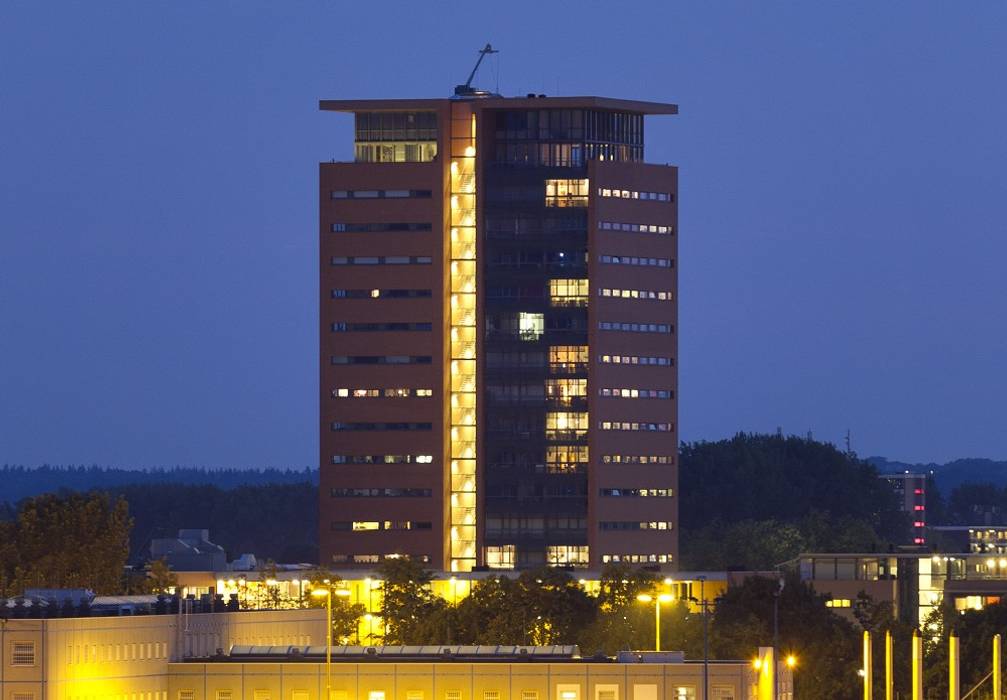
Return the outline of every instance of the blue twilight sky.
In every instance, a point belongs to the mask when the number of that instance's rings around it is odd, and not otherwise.
[[[848,429],[859,454],[925,461],[967,456],[1007,457],[1007,273],[1007,185],[1007,2],[811,2],[301,2],[3,0],[0,4],[0,463],[97,463],[113,465],[304,466],[317,462],[317,161],[351,157],[350,120],[316,111],[318,98],[445,96],[470,71],[478,48],[489,40],[502,51],[476,81],[505,93],[590,94],[677,102],[682,115],[649,120],[647,160],[680,165],[681,434],[684,440],[717,439],[741,430],[804,433],[839,443]]]

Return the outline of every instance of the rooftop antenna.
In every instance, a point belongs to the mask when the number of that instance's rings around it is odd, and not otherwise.
[[[485,47],[479,51],[479,57],[465,84],[455,86],[454,97],[472,97],[487,96],[491,94],[487,91],[482,90],[472,87],[472,82],[483,60],[487,55],[492,54],[499,53],[499,51],[494,49],[489,42]]]

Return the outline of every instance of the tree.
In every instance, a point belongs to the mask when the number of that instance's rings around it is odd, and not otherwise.
[[[307,573],[304,578],[309,581],[307,588],[309,592],[298,600],[298,604],[306,607],[317,608],[325,608],[328,603],[325,596],[314,596],[309,593],[317,589],[328,589],[332,591],[332,637],[335,643],[347,644],[352,640],[358,643],[364,640],[359,639],[359,627],[360,619],[367,613],[364,604],[349,602],[348,598],[334,594],[338,589],[342,579],[325,568],[317,567]]]
[[[785,586],[779,600],[780,654],[793,653],[799,658],[800,669],[795,676],[795,696],[841,700],[852,700],[858,696],[857,683],[851,682],[860,666],[860,636],[854,626],[825,607],[826,598],[816,593],[794,573],[785,578]],[[745,580],[742,585],[731,588],[718,600],[711,624],[712,647],[717,658],[752,658],[760,646],[771,645],[773,637],[773,607],[778,585],[777,577],[753,577]]]
[[[429,585],[434,575],[413,559],[404,558],[386,559],[378,566],[378,575],[382,582],[382,606],[381,613],[385,626],[384,643],[389,644],[401,644],[412,645],[438,642],[446,631],[441,624],[444,618],[444,611],[448,604],[442,599],[434,595]]]
[[[45,495],[23,501],[19,507],[16,520],[0,524],[0,595],[20,595],[25,588],[88,588],[99,594],[117,594],[124,589],[123,571],[127,560],[129,535],[132,524],[127,504],[122,498],[113,502],[107,495],[96,494],[72,494],[64,497]]]
[[[148,587],[151,593],[160,594],[167,594],[178,589],[178,577],[175,573],[171,571],[165,559],[160,559],[149,562],[148,567]]]

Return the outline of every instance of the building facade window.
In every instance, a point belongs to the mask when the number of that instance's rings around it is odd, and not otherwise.
[[[587,345],[562,345],[549,347],[549,368],[552,373],[562,373],[586,371],[589,358],[589,349]]]
[[[10,651],[10,666],[36,666],[36,645],[35,641],[27,640],[15,640],[11,642]]]
[[[546,445],[545,466],[548,473],[574,473],[585,470],[589,459],[589,449],[587,445]]]
[[[588,566],[589,560],[589,547],[585,545],[551,545],[547,547],[547,564],[551,566],[571,566],[575,568],[584,568]]]
[[[331,530],[336,531],[366,532],[385,531],[428,530],[432,529],[432,521],[395,521],[383,520],[381,521],[335,521],[331,523]]]
[[[605,397],[641,399],[674,399],[674,392],[670,390],[655,389],[621,388],[603,388],[598,390],[600,396]]]
[[[351,256],[347,257],[335,256],[330,259],[330,265],[335,266],[387,265],[425,265],[432,264],[432,256]]]
[[[432,423],[426,422],[333,422],[331,425],[331,430],[336,431],[428,431],[432,429]]]
[[[333,289],[330,296],[334,299],[392,299],[415,298],[430,298],[432,295],[432,290],[428,289]]]
[[[671,455],[602,455],[602,463],[607,464],[675,464],[675,457]]]
[[[647,201],[674,202],[674,194],[666,192],[656,192],[620,189],[605,187],[598,187],[598,196],[604,198],[617,198]]]
[[[330,496],[334,498],[367,498],[371,497],[386,498],[396,498],[400,497],[415,498],[429,498],[432,494],[432,490],[428,488],[404,488],[386,487],[384,488],[331,488]]]
[[[614,421],[599,421],[598,426],[600,430],[641,432],[670,432],[674,430],[674,424],[661,422]]]
[[[366,233],[389,232],[427,232],[432,231],[432,224],[419,222],[389,222],[367,223],[349,223],[337,222],[330,225],[330,231],[338,233]]]
[[[552,404],[563,406],[571,406],[580,399],[585,399],[587,395],[587,378],[563,378],[559,379],[546,379],[545,395]]]
[[[606,264],[610,264],[651,267],[668,268],[674,267],[674,261],[668,258],[661,258],[618,255],[607,255],[603,254],[598,256],[599,262]]]
[[[550,279],[550,302],[552,306],[561,307],[582,307],[588,305],[589,291],[589,279]]]
[[[331,332],[424,332],[432,330],[432,323],[428,322],[397,322],[375,323],[360,323],[336,322],[331,324]]]
[[[330,194],[331,199],[382,199],[386,198],[391,199],[413,198],[430,199],[432,196],[432,190],[332,190]]]
[[[603,554],[601,558],[603,563],[625,563],[640,564],[671,563],[673,560],[673,554],[643,553],[621,553],[617,554]]]
[[[669,530],[673,529],[673,523],[670,521],[601,521],[599,524],[599,529],[605,531],[638,531],[661,530]]]
[[[485,562],[487,567],[491,569],[511,569],[515,568],[516,562],[516,546],[512,544],[508,545],[499,545],[487,546],[485,552]]]
[[[546,179],[545,184],[545,207],[587,207],[590,192],[589,179]]]
[[[598,221],[598,230],[638,233],[649,233],[663,235],[670,235],[674,233],[673,227],[667,225],[645,224],[620,222]]]
[[[674,362],[673,358],[661,356],[614,355],[604,354],[600,354],[597,361],[602,364],[642,365],[647,366],[674,366]]]
[[[631,289],[611,288],[600,288],[597,295],[604,298],[611,298],[660,301],[671,301],[673,298],[671,291],[660,291]]]
[[[391,355],[387,356],[330,356],[330,363],[334,365],[386,365],[409,364],[431,364],[432,360],[432,356],[414,356]]]
[[[555,411],[546,412],[546,438],[554,440],[581,439],[586,437],[589,423],[589,414],[585,412]]]
[[[630,332],[651,333],[668,333],[673,332],[673,326],[669,324],[608,321],[599,321],[598,326],[599,330]]]
[[[334,455],[330,458],[332,464],[428,464],[433,462],[433,456],[421,454],[417,455],[405,455],[392,454],[388,455]]]
[[[604,488],[599,490],[602,497],[647,497],[668,498],[673,497],[673,488]]]
[[[433,393],[433,389],[421,388],[417,389],[409,388],[336,388],[331,391],[331,398],[391,398],[432,397]]]

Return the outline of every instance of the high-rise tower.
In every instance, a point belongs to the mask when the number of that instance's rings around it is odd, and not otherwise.
[[[675,105],[593,97],[500,97],[474,91],[454,99],[321,101],[322,109],[355,115],[355,161],[320,165],[320,294],[321,562],[341,566],[371,566],[388,556],[410,556],[447,571],[550,565],[597,568],[610,561],[674,569],[677,552],[677,168],[644,163],[644,115],[677,114]]]

